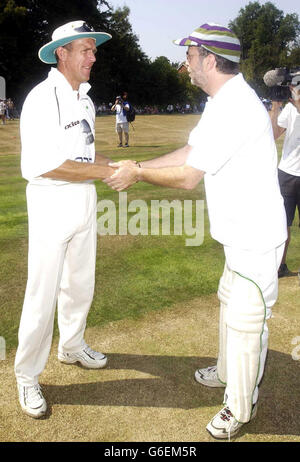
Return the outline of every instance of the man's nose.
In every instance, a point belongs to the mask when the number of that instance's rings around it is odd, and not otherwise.
[[[96,60],[96,57],[94,53],[94,52],[91,51],[89,55],[89,59],[93,64]]]

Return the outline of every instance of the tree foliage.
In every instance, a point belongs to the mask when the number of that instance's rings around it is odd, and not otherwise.
[[[104,30],[108,28],[109,13],[100,13],[98,7],[109,5],[103,0],[66,0],[62,1],[56,0],[0,0],[0,73],[5,77],[7,85],[7,93],[16,100],[22,100],[29,90],[38,82],[48,74],[49,67],[41,62],[37,57],[39,48],[50,40],[53,30],[64,23],[73,20],[84,18],[97,29]]]
[[[130,11],[128,7],[124,7],[123,9],[119,8],[115,11],[110,11],[107,31],[112,35],[112,39],[101,49],[99,59],[95,68],[94,76],[97,76],[97,80],[101,80],[100,85],[96,85],[98,93],[95,98],[106,100],[114,100],[117,95],[123,91],[127,91],[130,95],[139,100],[143,93],[143,82],[147,67],[149,66],[149,60],[140,47],[138,37],[133,33],[131,25],[128,18]],[[103,69],[107,72],[103,76]]]
[[[97,29],[112,34],[112,39],[99,49],[91,77],[92,88],[91,93],[92,98],[99,103],[113,101],[116,95],[125,91],[129,93],[131,101],[136,104],[166,105],[170,103],[192,102],[199,90],[194,93],[186,90],[187,81],[178,75],[177,68],[165,57],[159,57],[152,62],[141,49],[138,37],[134,34],[129,19],[130,10],[127,6],[113,10],[107,0],[23,0],[0,0],[0,74],[6,78],[8,96],[12,97],[21,104],[29,90],[40,81],[46,77],[50,67],[41,62],[37,57],[39,48],[50,40],[53,30],[62,24],[72,20],[83,19]]]
[[[280,10],[270,2],[261,5],[258,1],[250,2],[246,7],[241,9],[236,19],[230,22],[229,26],[237,35],[240,39],[242,44],[242,60],[241,69],[248,82],[261,94],[265,93],[265,89],[262,78],[266,71],[279,67],[300,65],[299,56],[299,45],[298,38],[300,31],[300,24],[297,14],[290,14],[284,15],[284,12]]]
[[[8,95],[21,105],[28,91],[46,76],[50,68],[39,60],[37,56],[39,48],[50,40],[54,29],[69,21],[83,19],[97,30],[112,34],[112,39],[100,47],[91,77],[91,96],[98,103],[113,101],[116,95],[126,90],[132,103],[139,104],[162,105],[181,103],[198,103],[204,96],[203,92],[191,84],[188,75],[177,73],[178,65],[172,63],[163,55],[151,61],[140,47],[139,39],[133,31],[129,18],[130,11],[127,6],[113,10],[108,0],[0,0],[0,74],[5,77]],[[230,24],[241,40],[243,49],[242,71],[249,82],[258,92],[263,93],[262,75],[268,70],[280,66],[294,66],[300,64],[299,34],[300,28],[298,16],[294,14],[285,15],[270,2],[263,5],[256,1],[248,4]]]

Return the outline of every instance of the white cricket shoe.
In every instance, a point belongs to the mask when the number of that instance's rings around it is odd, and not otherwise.
[[[225,384],[224,384],[219,380],[217,372],[217,366],[212,366],[210,367],[196,370],[195,375],[195,380],[200,383],[206,386],[211,387],[225,387]]]
[[[18,384],[19,400],[21,406],[23,411],[28,415],[32,417],[37,419],[45,415],[47,409],[47,405],[42,393],[39,385],[31,386],[23,386]]]
[[[206,428],[209,433],[216,439],[229,439],[237,434],[241,428],[245,423],[237,421],[231,412],[228,406],[225,406],[222,410],[217,413],[209,423]],[[251,420],[255,417],[257,410],[257,405],[255,404],[253,408],[250,420]]]
[[[91,369],[95,369],[104,368],[107,363],[107,357],[103,353],[97,352],[93,350],[87,345],[83,350],[75,353],[65,353],[59,352],[58,357],[59,361],[66,364],[74,364],[79,362],[84,367]]]

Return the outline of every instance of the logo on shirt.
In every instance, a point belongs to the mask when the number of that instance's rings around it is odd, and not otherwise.
[[[68,129],[75,126],[79,124],[80,122],[78,119],[77,121],[73,121],[69,124],[68,124],[63,128]]]
[[[93,143],[94,142],[94,138],[90,125],[86,119],[83,119],[80,123],[82,132],[86,135],[86,144],[88,145]]]
[[[80,123],[80,127],[83,134],[85,138],[85,143],[86,147],[94,143],[94,136],[91,129],[90,125],[86,119],[82,119]],[[93,161],[92,157],[84,157],[80,156],[75,158],[75,161],[80,162],[93,162]]]

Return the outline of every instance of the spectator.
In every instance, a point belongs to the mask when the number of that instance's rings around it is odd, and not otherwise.
[[[0,117],[2,121],[2,124],[5,125],[6,121],[6,108],[7,110],[5,100],[0,100]]]
[[[282,102],[272,101],[272,108],[270,114],[275,139],[278,139],[281,135],[285,133],[282,155],[278,168],[278,175],[281,192],[284,199],[284,203],[287,217],[288,237],[280,267],[278,271],[278,277],[284,277],[291,274],[286,264],[287,253],[291,237],[291,233],[290,228],[295,217],[297,207],[300,219],[300,72],[293,80],[295,84],[290,86],[292,97],[281,112]]]
[[[14,104],[11,98],[8,98],[7,101],[7,109],[8,119],[13,120],[14,120],[15,111],[14,108]]]
[[[111,107],[111,111],[116,111],[116,131],[118,135],[119,139],[119,143],[118,147],[123,147],[123,134],[124,132],[125,143],[124,147],[126,148],[129,147],[129,123],[126,117],[126,112],[130,110],[130,105],[127,100],[127,93],[123,93],[123,99],[121,96],[117,96],[116,99],[115,104]]]

